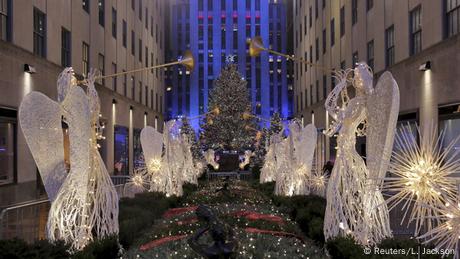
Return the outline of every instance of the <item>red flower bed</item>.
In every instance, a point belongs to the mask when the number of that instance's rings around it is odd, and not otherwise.
[[[166,211],[163,215],[164,218],[170,218],[174,216],[180,215],[190,211],[194,211],[196,210],[198,206],[190,206],[192,207],[174,208],[170,209]]]
[[[254,212],[246,211],[238,211],[232,214],[236,216],[237,217],[244,217],[249,220],[264,220],[281,224],[284,224],[284,220],[280,217],[279,216],[263,214]]]
[[[147,243],[141,246],[140,249],[141,251],[145,251],[153,248],[164,244],[170,242],[182,239],[188,236],[186,235],[178,235],[174,236],[170,236],[159,239],[154,240]]]
[[[245,231],[249,233],[253,233],[268,234],[275,236],[289,237],[293,237],[298,239],[303,242],[304,242],[303,238],[297,235],[291,233],[278,231],[265,230],[256,228],[247,227],[246,229],[245,227]]]

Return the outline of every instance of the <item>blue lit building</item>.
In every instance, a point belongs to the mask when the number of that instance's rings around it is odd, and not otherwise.
[[[264,43],[275,50],[286,52],[287,46],[287,40],[286,1],[276,0],[172,0],[170,4],[169,27],[169,49],[166,54],[170,60],[174,60],[186,49],[191,49],[196,59],[196,65],[193,73],[188,73],[181,66],[172,67],[167,73],[166,93],[167,101],[167,117],[172,118],[182,115],[193,117],[207,112],[208,106],[208,95],[213,86],[213,80],[218,76],[221,69],[226,63],[226,56],[235,55],[234,63],[238,64],[239,70],[247,82],[250,90],[253,112],[262,117],[267,118],[277,111],[285,118],[290,117],[292,113],[292,87],[288,87],[289,76],[285,59],[263,52],[260,57],[252,58],[248,55],[247,39],[259,35],[263,38]],[[198,128],[198,121],[192,121],[193,127]]]

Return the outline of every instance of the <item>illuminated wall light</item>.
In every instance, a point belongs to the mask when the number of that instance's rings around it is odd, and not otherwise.
[[[35,74],[36,72],[35,66],[34,68],[32,65],[28,64],[24,64],[24,72],[31,74]]]
[[[32,81],[31,74],[29,73],[24,73],[23,84],[24,85],[23,92],[23,97],[32,91]]]
[[[311,113],[311,121],[314,126],[315,123],[315,115],[313,110]]]
[[[147,125],[147,117],[148,113],[146,111],[144,114],[144,127],[148,126]]]
[[[427,61],[423,63],[419,66],[419,70],[422,71],[426,71],[431,69],[431,61]]]

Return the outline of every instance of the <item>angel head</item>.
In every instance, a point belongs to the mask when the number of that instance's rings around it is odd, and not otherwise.
[[[57,96],[58,102],[62,102],[65,98],[67,94],[68,90],[72,85],[76,85],[76,79],[74,75],[74,71],[72,67],[67,67],[59,74],[57,82],[57,91],[58,95]]]
[[[365,94],[367,95],[373,92],[373,73],[371,69],[366,63],[360,61],[354,69],[354,72],[353,85],[357,90],[357,94]]]

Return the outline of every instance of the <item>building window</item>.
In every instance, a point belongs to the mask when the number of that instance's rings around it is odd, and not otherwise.
[[[150,108],[153,109],[154,105],[154,96],[153,98],[154,94],[152,88],[150,91]]]
[[[201,11],[203,10],[203,1],[205,0],[198,0],[198,10]]]
[[[134,12],[135,9],[135,0],[131,0],[131,7]]]
[[[318,61],[319,59],[319,38],[316,38],[315,43],[315,60]]]
[[[145,86],[145,91],[144,89],[145,93],[145,101],[144,105],[147,106],[148,104],[148,86]]]
[[[410,13],[410,25],[409,23],[410,29],[410,55],[412,55],[416,54],[421,51],[422,45],[422,40],[421,36],[422,32],[421,23],[421,7],[419,4],[419,6],[413,9]]]
[[[87,43],[83,42],[82,45],[82,73],[84,76],[88,75],[89,69],[89,46]]]
[[[310,47],[310,63],[313,63],[313,52],[311,44]]]
[[[133,166],[134,168],[138,168],[144,166],[145,166],[145,160],[143,159],[143,155],[142,151],[140,133],[141,135],[141,129],[135,128],[133,128]]]
[[[372,40],[367,43],[367,63],[369,67],[373,70],[374,70],[374,40]]]
[[[318,19],[318,1],[320,0],[315,0],[315,19]]]
[[[115,9],[113,7],[112,10],[112,35],[115,39],[117,36],[117,13]]]
[[[128,175],[129,171],[129,129],[123,126],[115,125],[114,128],[114,175]]]
[[[327,95],[327,76],[325,75],[323,75],[323,99],[325,99]]]
[[[255,0],[255,10],[260,10],[260,0]]]
[[[326,6],[326,0],[322,0],[322,8],[323,10]]]
[[[82,6],[83,10],[85,10],[88,14],[90,11],[90,0],[82,0]]]
[[[304,61],[307,61],[308,59],[308,55],[306,51],[304,54]],[[308,71],[308,66],[310,65],[306,64],[305,65],[305,69],[304,67],[306,73],[307,69]]]
[[[116,92],[117,92],[117,77],[115,76],[113,77],[112,78],[112,90]],[[114,63],[112,63],[112,73],[115,74],[117,73],[117,65]]]
[[[131,76],[131,99],[135,101],[135,80],[134,76]]]
[[[345,32],[345,8],[343,5],[340,10],[340,35],[341,37],[344,36]]]
[[[457,34],[460,30],[460,1],[456,0],[446,0],[446,17],[447,37],[450,37]]]
[[[105,0],[98,0],[98,15],[99,23],[103,28],[105,25]]]
[[[309,26],[311,29],[312,25],[312,8],[310,5],[309,10]]]
[[[151,18],[151,22],[150,33],[153,38],[154,34],[153,36],[154,33],[154,20],[152,15]]]
[[[358,19],[358,1],[356,0],[352,0],[352,6],[351,10],[352,20],[352,25],[356,24]]]
[[[353,53],[352,56],[352,66],[354,69],[359,61],[358,51],[357,53],[357,51]]]
[[[123,20],[122,23],[122,41],[123,47],[127,48],[127,24],[125,20]]]
[[[346,62],[344,59],[342,62],[341,60],[340,66],[341,70],[344,70],[346,66]]]
[[[34,29],[33,33],[34,39],[34,54],[36,54],[40,56],[41,57],[45,57],[46,53],[46,18],[45,14],[36,8],[34,8]]]
[[[127,74],[125,74],[123,75],[123,93],[126,98],[127,96]],[[125,70],[123,70],[124,73],[127,71]]]
[[[0,147],[0,185],[14,183],[15,181],[17,171],[16,168],[16,163],[17,145],[16,141],[17,121],[17,111],[8,109],[0,108],[0,140],[1,138]]]
[[[140,100],[137,102],[141,103],[142,101],[142,83],[143,82],[139,81],[139,96],[138,100]]]
[[[62,27],[61,32],[61,65],[64,67],[70,67],[71,65],[71,36],[70,31],[69,31]]]
[[[335,19],[333,18],[330,23],[330,35],[331,47],[334,46],[335,42]]]
[[[322,35],[322,46],[323,54],[327,53],[326,52],[326,33],[327,35],[326,29],[324,29]]]
[[[315,88],[316,92],[316,102],[319,102],[319,80],[316,80],[316,90]]]
[[[135,55],[135,33],[133,29],[131,32],[131,54],[134,55]]]
[[[145,67],[148,67],[148,48],[146,45],[145,50]]]
[[[105,59],[103,54],[99,53],[98,56],[98,69],[101,73],[103,76],[105,73]],[[103,78],[98,80],[100,84],[105,84],[105,79]]]
[[[305,14],[304,19],[304,35],[308,34],[307,33],[307,17]]]
[[[139,4],[138,15],[140,20],[142,21],[142,0],[139,0]]]
[[[138,41],[139,58],[139,62],[142,62],[142,41],[140,38]]]
[[[385,30],[385,61],[386,67],[388,67],[394,64],[395,60],[395,55],[394,36],[394,25],[391,25],[390,27]]]
[[[11,31],[11,18],[9,15],[10,8],[11,2],[10,0],[0,0],[0,40],[8,41],[11,40],[11,35],[10,37]]]
[[[145,12],[145,29],[148,29],[148,10],[146,7]]]
[[[373,8],[374,1],[372,0],[367,0],[366,3],[366,10],[368,11]]]

